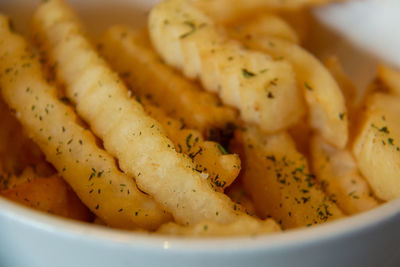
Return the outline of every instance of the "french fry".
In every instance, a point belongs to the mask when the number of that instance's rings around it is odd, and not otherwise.
[[[21,184],[28,182],[37,177],[38,177],[38,174],[34,172],[34,170],[30,167],[25,168],[21,174],[19,175],[4,172],[3,168],[0,164],[0,191],[14,188]]]
[[[399,119],[400,109],[400,98],[395,96],[379,93],[373,93],[366,101],[366,110],[362,118],[362,124],[354,143],[352,150],[360,170],[363,175],[369,183],[376,196],[381,199],[387,201],[394,199],[400,196],[400,135],[400,123]]]
[[[368,185],[360,173],[356,163],[350,151],[346,150],[337,149],[329,145],[320,136],[314,136],[311,142],[312,168],[320,184],[331,200],[335,202],[342,211],[347,215],[359,213],[376,207],[378,203],[373,196]]]
[[[10,31],[7,18],[1,16],[0,21],[0,73],[0,83],[2,95],[6,103],[16,112],[16,116],[32,138],[39,146],[47,158],[70,185],[79,197],[94,213],[105,221],[108,225],[123,228],[133,228],[142,227],[148,229],[154,229],[171,218],[152,199],[138,190],[133,179],[120,172],[117,168],[114,158],[97,146],[95,138],[90,132],[79,125],[74,111],[69,107],[63,104],[56,96],[56,89],[48,85],[43,78],[38,57],[27,45],[23,39]]]
[[[292,127],[288,129],[288,132],[291,136],[296,145],[296,149],[307,158],[309,158],[310,137],[312,133],[312,130],[310,126],[307,118],[302,119],[302,120]]]
[[[293,31],[295,31],[299,41],[298,43],[301,44],[306,43],[309,38],[314,23],[313,18],[312,9],[306,8],[302,8],[298,9],[283,9],[273,13],[277,15],[290,25]]]
[[[347,108],[350,112],[350,110],[359,107],[359,101],[358,90],[354,84],[350,80],[345,73],[343,68],[339,60],[336,56],[331,56],[324,60],[324,64],[327,69],[331,74],[336,81],[342,92],[346,103]]]
[[[277,59],[285,59],[291,63],[296,73],[296,77],[300,86],[302,87],[309,110],[310,121],[311,127],[315,129],[330,143],[339,148],[345,148],[348,138],[348,116],[343,95],[336,81],[329,72],[318,59],[304,49],[297,45],[278,38],[266,36],[255,39],[246,37],[252,33],[248,33],[239,38],[244,44],[253,49],[257,49],[265,52]]]
[[[196,171],[201,172],[201,176],[209,181],[212,187],[217,190],[223,192],[224,189],[231,185],[240,172],[241,164],[239,156],[235,154],[229,154],[219,143],[204,140],[200,132],[192,129],[183,128],[182,122],[167,116],[164,111],[157,107],[148,104],[146,100],[140,100],[147,114],[159,122],[168,136],[174,144],[176,150],[189,156],[194,162]]]
[[[27,137],[17,119],[12,114],[8,107],[0,97],[0,142],[0,161],[2,161],[3,169],[5,173],[15,176],[19,176],[28,166],[32,166],[39,175],[47,176],[54,173],[51,167],[45,162],[43,154],[35,143]]]
[[[230,32],[231,36],[240,38],[248,33],[252,34],[247,37],[256,39],[260,37],[271,36],[286,40],[287,41],[298,44],[299,42],[299,38],[293,28],[284,20],[280,17],[273,14],[265,13],[254,17],[252,17],[246,20],[240,20],[227,26],[232,30]]]
[[[232,123],[237,115],[233,109],[222,105],[215,95],[201,90],[199,86],[176,73],[176,71],[162,62],[158,55],[152,50],[149,38],[145,31],[135,30],[125,26],[115,26],[108,29],[101,37],[98,45],[100,54],[106,58],[110,64],[120,75],[133,91],[136,96],[147,99],[164,110],[170,116],[182,120],[184,124],[201,132],[207,134],[210,129],[215,128],[224,128],[228,123]]]
[[[378,77],[380,80],[387,88],[390,94],[397,95],[395,96],[400,96],[400,72],[386,65],[380,64],[378,67]]]
[[[273,135],[264,135],[257,129],[253,127],[248,127],[236,133],[237,142],[241,143],[244,149],[246,158],[242,177],[245,190],[249,193],[253,200],[257,213],[261,218],[272,217],[282,225],[283,229],[294,228],[304,226],[309,226],[322,223],[343,217],[342,213],[334,203],[329,200],[318,186],[315,176],[309,172],[307,160],[296,149],[293,141],[288,134],[284,132]]]
[[[343,68],[338,58],[334,56],[331,56],[324,60],[324,65],[335,79],[343,94],[345,100],[346,106],[348,112],[349,134],[349,142],[348,146],[350,146],[355,136],[357,129],[359,126],[359,120],[362,104],[361,100],[362,96],[358,89],[350,80],[345,73]],[[366,90],[368,91],[372,89]]]
[[[83,204],[64,180],[60,177],[55,175],[50,177],[37,177],[24,183],[18,185],[10,189],[0,192],[0,196],[17,202],[26,206],[52,214],[62,216],[64,217],[88,222],[92,220],[92,215],[88,209]]]
[[[239,182],[236,182],[230,186],[229,187],[225,192],[229,197],[243,209],[244,209],[247,214],[252,215],[256,214],[254,204],[249,195],[244,189],[242,184],[240,180]]]
[[[264,132],[274,132],[287,128],[299,121],[305,111],[302,95],[296,84],[294,74],[290,65],[284,61],[275,61],[264,53],[248,50],[238,42],[230,39],[219,30],[212,20],[186,0],[167,0],[160,3],[153,8],[149,17],[149,30],[151,39],[156,50],[167,63],[183,71],[188,78],[198,78],[206,90],[218,93],[224,103],[238,108],[241,114],[241,118],[248,123],[259,125]]]
[[[58,63],[56,70],[58,81],[65,84],[67,94],[76,105],[77,112],[90,124],[92,129],[103,141],[104,146],[110,153],[118,158],[121,169],[130,175],[135,176],[137,184],[141,189],[149,194],[168,211],[172,213],[176,222],[185,225],[192,225],[205,220],[217,223],[231,223],[238,220],[251,221],[266,227],[265,231],[272,231],[276,229],[270,227],[274,222],[262,222],[235,210],[235,205],[224,194],[213,191],[207,181],[202,178],[200,173],[194,170],[195,166],[187,157],[176,151],[173,144],[166,136],[158,122],[146,115],[140,103],[129,97],[127,88],[120,81],[118,76],[110,70],[104,60],[99,57],[95,50],[83,34],[78,22],[70,8],[63,1],[51,0],[40,5],[34,16],[33,25],[36,37],[40,42],[50,64]]]
[[[161,226],[157,231],[158,234],[171,235],[175,236],[196,237],[217,237],[240,236],[255,236],[263,234],[268,234],[272,232],[277,232],[280,230],[279,226],[270,220],[264,221],[261,225],[254,220],[240,220],[228,224],[224,224],[224,225],[209,221],[202,222],[192,226],[182,226],[175,223],[167,223]]]
[[[242,17],[245,17],[253,13],[262,11],[281,10],[291,10],[303,8],[310,6],[326,4],[334,1],[332,0],[194,0],[195,5],[208,15],[215,21],[219,23],[226,23]]]

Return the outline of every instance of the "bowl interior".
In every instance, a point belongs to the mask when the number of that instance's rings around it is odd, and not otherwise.
[[[115,243],[131,246],[143,246],[169,249],[190,250],[194,248],[205,251],[237,250],[237,242],[241,242],[241,250],[252,250],[262,247],[277,248],[309,243],[334,238],[339,238],[344,235],[366,230],[400,215],[400,199],[385,204],[373,210],[335,222],[310,228],[287,231],[281,234],[274,234],[267,236],[248,237],[221,239],[215,237],[211,243],[208,239],[191,239],[132,232],[112,229],[105,227],[72,221],[38,212],[11,202],[5,199],[0,198],[0,219],[7,219],[43,231],[53,233],[60,236],[73,236],[77,239],[101,240],[106,241],[110,244]],[[74,0],[70,2],[77,10],[86,24],[90,34],[96,35],[102,32],[107,26],[117,23],[123,23],[138,26],[145,26],[145,18],[149,9],[157,0],[126,0],[106,1],[94,0],[82,1]],[[324,43],[325,47],[316,47],[317,54],[322,55],[337,52],[338,56],[344,60],[346,70],[352,69],[354,81],[361,87],[367,82],[371,80],[376,60],[364,52],[354,53],[356,49],[353,45],[348,43],[339,35],[335,34],[332,38],[337,38],[329,44]],[[7,1],[0,1],[0,10],[13,18],[18,31],[27,33],[27,26],[33,10],[38,3],[34,1],[21,0]],[[322,24],[318,30],[312,33],[316,36],[327,30]],[[350,54],[353,60],[347,60]]]

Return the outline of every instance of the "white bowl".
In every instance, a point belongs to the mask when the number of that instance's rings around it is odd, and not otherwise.
[[[82,223],[37,212],[4,199],[0,199],[0,266],[14,267],[27,266],[33,267],[52,266],[94,266],[98,267],[115,266],[172,266],[176,267],[191,266],[299,266],[400,266],[400,199],[383,205],[371,211],[335,222],[306,229],[295,230],[266,236],[222,239],[201,239],[181,238],[135,233]]]
[[[154,235],[124,231],[68,220],[38,212],[7,200],[0,198],[0,266],[13,267],[28,266],[32,267],[41,266],[116,266],[235,266],[389,266],[400,266],[400,199],[383,205],[371,211],[328,224],[305,229],[288,231],[283,233],[256,237],[213,239],[196,239]],[[93,33],[98,33],[107,25],[118,22],[127,23],[143,23],[146,11],[156,1],[136,0],[101,1],[97,0],[83,1],[76,0],[71,3],[76,7]],[[17,30],[24,31],[32,10],[37,3],[25,0],[0,1],[0,10],[16,19]],[[364,57],[362,61],[352,60],[352,66],[345,66],[360,70],[354,63],[366,62]],[[346,57],[342,47],[339,56]],[[369,69],[373,68],[373,61],[370,61]]]

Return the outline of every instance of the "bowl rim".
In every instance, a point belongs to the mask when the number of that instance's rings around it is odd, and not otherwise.
[[[219,253],[229,251],[237,251],[243,253],[260,250],[274,250],[320,243],[329,240],[337,239],[367,231],[375,226],[382,224],[400,216],[400,198],[383,204],[371,210],[332,222],[307,228],[302,228],[283,232],[257,236],[204,238],[194,237],[182,237],[152,234],[143,232],[134,232],[127,230],[113,229],[60,217],[37,211],[7,199],[0,197],[0,220],[7,219],[34,229],[68,239],[72,238],[78,241],[94,243],[104,246],[123,247],[127,249],[139,249],[143,250],[150,249],[167,250],[183,252],[193,251],[205,253]]]

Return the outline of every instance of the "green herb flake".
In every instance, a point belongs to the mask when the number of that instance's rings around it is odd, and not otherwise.
[[[186,139],[186,145],[190,151],[191,148],[190,141],[191,137],[192,139],[192,134],[189,134],[187,138]]]
[[[381,132],[383,132],[389,134],[390,132],[386,126],[385,126],[380,129],[378,130]]]
[[[187,21],[186,22],[185,20],[184,25],[187,25],[190,29],[189,31],[183,34],[178,38],[182,39],[185,38],[192,34],[196,31],[196,26],[193,22]]]
[[[244,68],[242,68],[242,75],[246,78],[250,78],[256,76],[256,75],[255,73],[251,72],[248,70]]]
[[[313,91],[313,88],[306,82],[304,82],[304,84],[307,90],[312,91]]]
[[[220,144],[218,144],[218,148],[223,155],[227,155],[228,153],[226,149]]]

